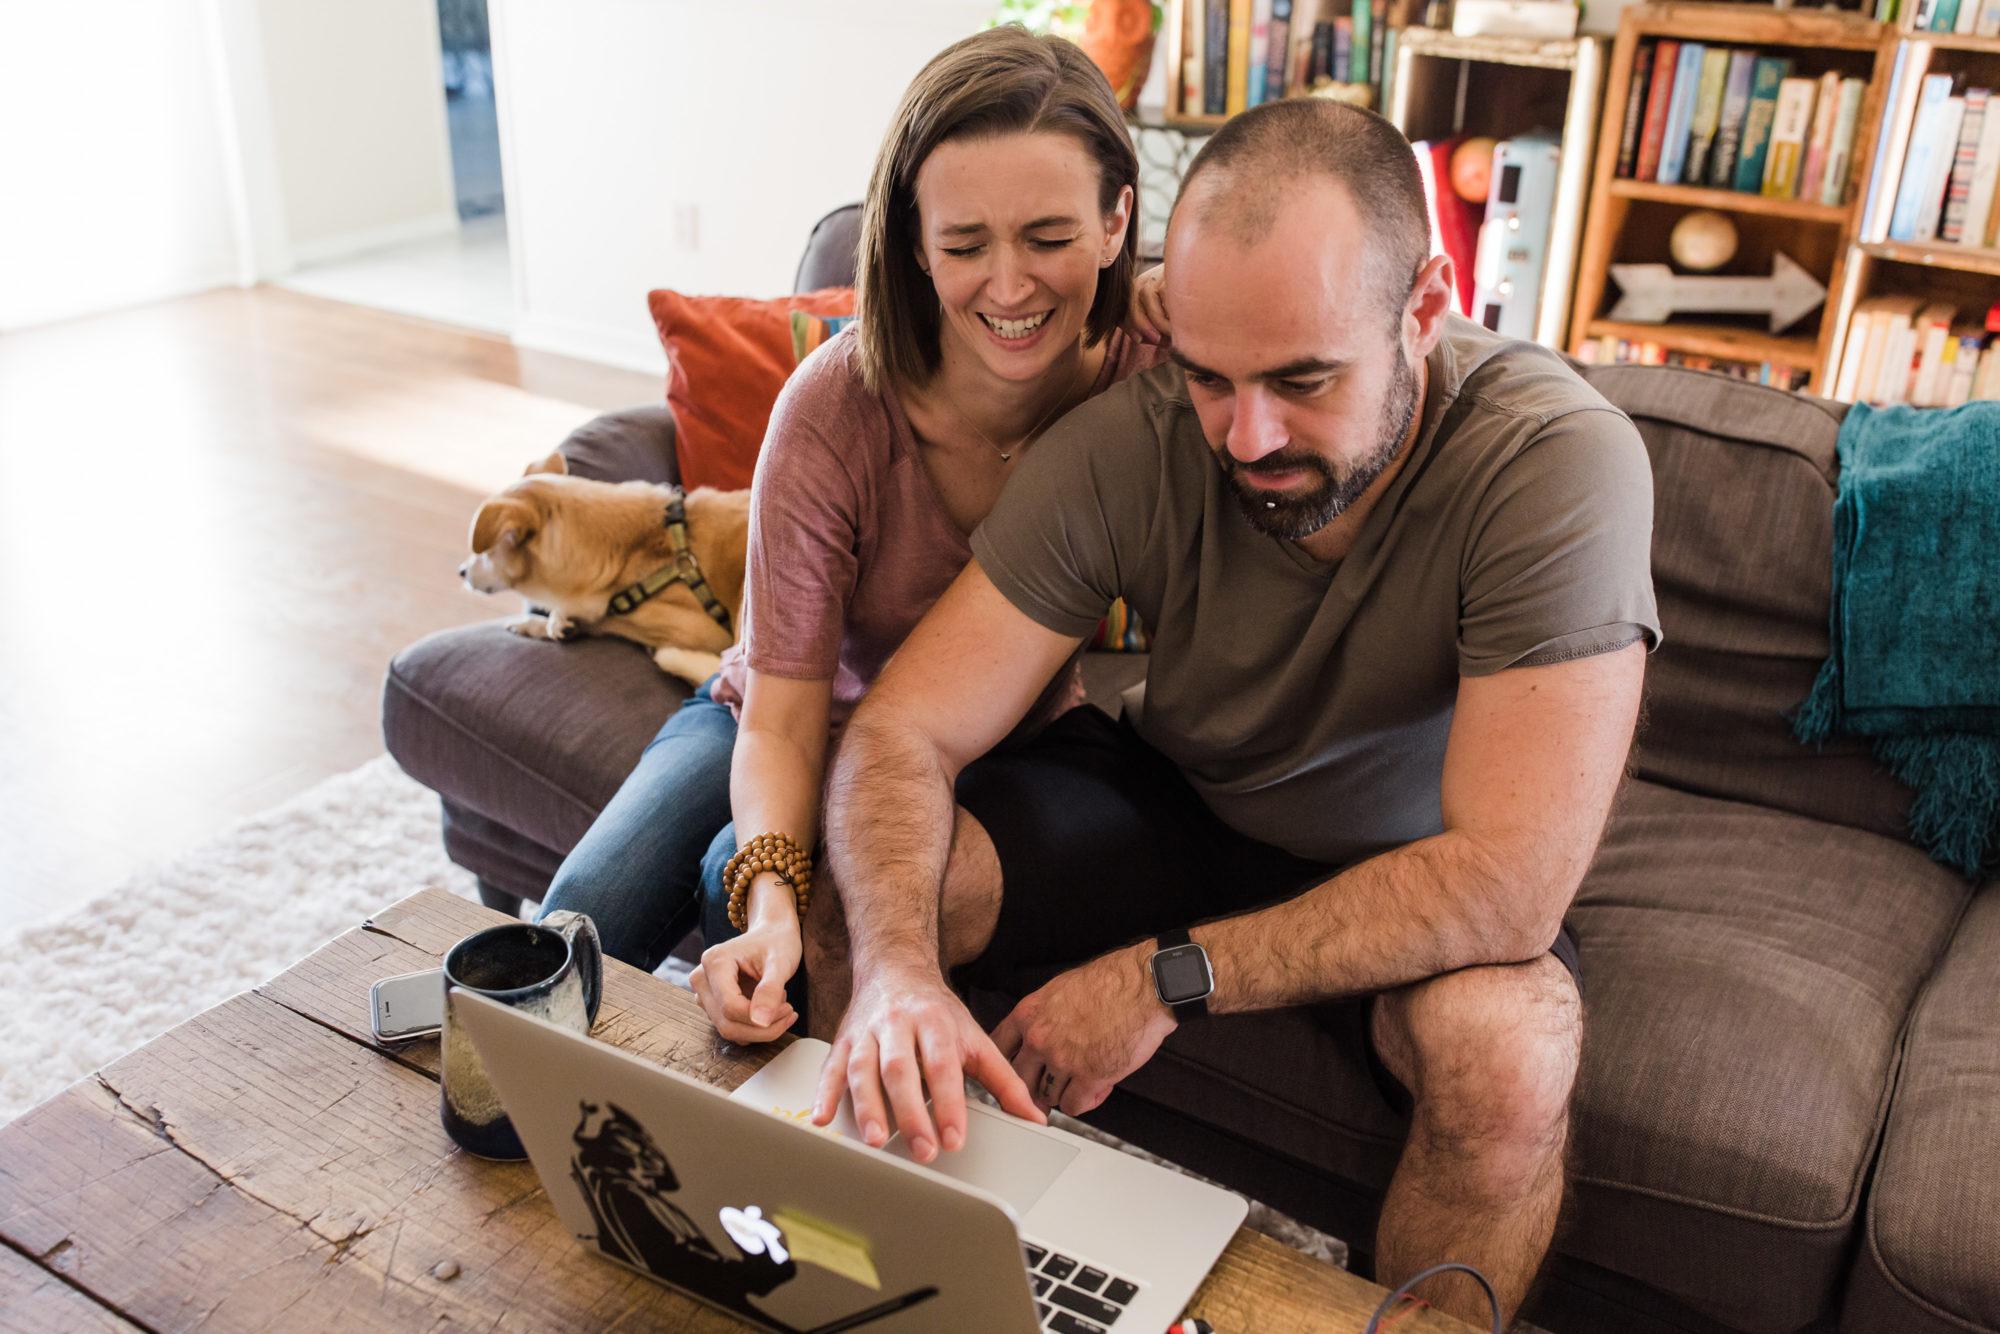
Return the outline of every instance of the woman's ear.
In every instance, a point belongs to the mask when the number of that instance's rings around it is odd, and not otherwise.
[[[1100,267],[1108,267],[1116,261],[1123,250],[1126,234],[1131,224],[1134,199],[1134,189],[1129,185],[1121,188],[1120,194],[1112,212],[1106,215],[1105,224],[1107,233],[1105,250],[1100,258]]]

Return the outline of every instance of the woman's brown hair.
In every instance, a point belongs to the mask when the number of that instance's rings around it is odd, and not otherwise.
[[[935,290],[918,261],[920,242],[914,183],[921,165],[940,144],[955,139],[1020,132],[1058,132],[1076,138],[1099,166],[1101,214],[1114,212],[1123,188],[1137,189],[1137,157],[1118,102],[1104,75],[1077,46],[1061,38],[1033,36],[1015,25],[987,30],[953,44],[931,60],[905,92],[876,160],[864,206],[857,269],[857,330],[862,376],[878,392],[893,382],[925,385],[940,365],[940,318]],[[1137,256],[1137,218],[1127,228],[1120,256],[1102,272],[1086,323],[1086,341],[1097,344],[1123,321],[1130,301]]]

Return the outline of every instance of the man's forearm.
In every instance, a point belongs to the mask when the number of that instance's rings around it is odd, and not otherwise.
[[[1381,854],[1282,904],[1193,928],[1193,938],[1210,954],[1216,981],[1208,1006],[1215,1012],[1262,1011],[1389,989],[1463,967],[1522,961],[1549,947],[1575,887],[1554,864],[1530,855],[1509,856],[1462,834],[1446,833]]]
[[[863,709],[852,720],[838,748],[828,786],[825,836],[830,867],[847,926],[856,980],[885,964],[907,962],[935,969],[939,955],[938,911],[942,884],[950,852],[954,806],[951,776],[933,744],[919,731]]]

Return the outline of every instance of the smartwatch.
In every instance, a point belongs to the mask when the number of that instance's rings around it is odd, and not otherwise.
[[[1160,934],[1156,941],[1157,949],[1149,961],[1158,998],[1181,1020],[1208,1014],[1207,998],[1214,989],[1213,973],[1208,956],[1202,946],[1193,942],[1187,929],[1180,929]]]

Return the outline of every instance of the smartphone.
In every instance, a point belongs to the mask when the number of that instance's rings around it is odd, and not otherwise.
[[[381,979],[371,986],[371,1026],[375,1038],[382,1042],[401,1042],[438,1033],[443,1024],[444,988],[442,969],[434,969]]]

